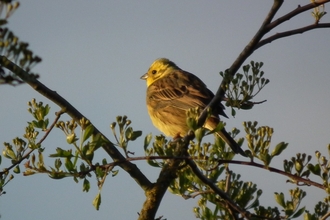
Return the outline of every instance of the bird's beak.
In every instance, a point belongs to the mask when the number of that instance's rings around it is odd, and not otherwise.
[[[148,74],[146,73],[140,77],[140,79],[145,80],[148,78]]]

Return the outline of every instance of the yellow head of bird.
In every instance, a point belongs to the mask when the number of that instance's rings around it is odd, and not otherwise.
[[[147,73],[145,73],[142,77],[141,75],[141,79],[146,80],[147,84],[147,86],[151,85],[153,82],[160,78],[161,78],[173,70],[181,69],[175,64],[175,63],[166,58],[159,58],[154,61],[149,68]]]

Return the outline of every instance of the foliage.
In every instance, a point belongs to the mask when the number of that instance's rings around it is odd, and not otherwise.
[[[8,22],[8,18],[14,13],[19,6],[19,2],[4,1],[0,1],[0,54],[6,57],[14,62],[19,64],[20,67],[28,72],[37,64],[41,62],[41,57],[34,55],[32,51],[28,49],[29,45],[28,43],[20,41],[18,37],[6,26]],[[17,85],[24,82],[18,77],[14,74],[0,66],[0,85],[3,84]],[[29,73],[31,78],[38,78],[39,76],[33,73]],[[4,18],[2,18],[2,15],[5,10]]]
[[[256,104],[250,101],[269,83],[269,80],[263,77],[265,71],[260,71],[263,66],[263,62],[256,62],[252,61],[248,64],[243,66],[243,74],[237,72],[233,77],[227,72],[229,71],[224,72],[220,72],[220,74],[224,79],[225,83],[226,95],[226,105],[231,107],[232,111],[232,115],[235,116],[236,112],[234,108],[235,107],[239,109],[250,110]],[[250,75],[250,69],[252,73]]]
[[[51,124],[48,115],[51,109],[49,105],[32,99],[28,104],[28,111],[34,118],[28,122],[23,136],[14,138],[11,143],[5,141],[0,162],[0,166],[3,158],[10,160],[11,164],[0,172],[0,196],[5,194],[4,187],[18,174],[22,172],[24,176],[39,174],[46,174],[53,179],[71,178],[76,182],[82,182],[82,190],[87,193],[91,187],[90,180],[94,175],[97,180],[98,192],[92,203],[97,210],[101,207],[101,189],[110,173],[113,178],[119,173],[118,165],[129,173],[145,192],[147,197],[146,202],[140,214],[140,218],[151,219],[144,217],[143,213],[152,210],[156,213],[158,206],[152,208],[148,207],[148,200],[159,204],[163,194],[168,189],[171,193],[187,199],[199,198],[193,210],[196,217],[202,219],[236,219],[240,218],[257,219],[292,219],[302,217],[312,220],[329,217],[330,187],[330,156],[322,156],[320,152],[315,152],[315,157],[301,153],[283,161],[283,169],[272,167],[273,158],[283,154],[289,143],[281,142],[273,145],[272,141],[273,129],[268,126],[258,126],[258,122],[243,122],[247,149],[248,161],[234,160],[235,155],[221,138],[214,136],[214,142],[205,141],[206,137],[214,134],[215,130],[223,128],[222,122],[214,131],[209,132],[198,126],[201,118],[200,109],[191,109],[187,114],[187,123],[192,130],[183,138],[168,140],[162,135],[154,137],[150,134],[145,137],[144,142],[145,157],[135,157],[129,150],[130,144],[142,135],[142,131],[134,130],[127,116],[118,116],[110,127],[116,143],[111,143],[88,119],[78,114],[69,105],[59,104],[62,108],[56,115]],[[42,60],[28,48],[28,43],[21,42],[6,26],[9,18],[20,4],[2,0],[0,4],[0,13],[6,10],[5,18],[0,18],[0,84],[16,85],[32,80],[39,85],[38,76],[30,72],[31,68]],[[251,110],[254,106],[263,103],[251,101],[270,81],[264,77],[263,63],[252,61],[242,67],[243,74],[236,72],[240,66],[239,62],[220,74],[223,78],[221,89],[223,93],[222,99],[232,110],[232,115],[236,115],[236,109]],[[274,207],[264,207],[260,201],[263,191],[256,183],[243,180],[241,175],[233,171],[232,167],[238,165],[249,166],[285,176],[294,187],[287,192],[274,192]],[[267,17],[258,36],[253,38],[250,44],[254,50],[275,39],[286,36],[287,33],[280,33],[270,38],[260,40],[270,29],[298,14],[302,7],[274,23],[270,21],[277,11],[271,11]],[[52,154],[45,156],[43,143],[54,129],[62,130],[68,146],[58,147]],[[127,167],[133,160],[145,160],[152,166],[160,169],[160,175],[156,182],[149,181],[135,166]],[[301,189],[304,186],[315,187],[324,191],[325,198],[317,203],[313,211],[308,210],[302,205],[309,194]],[[313,1],[309,7],[313,8],[312,15],[315,21],[314,28],[318,27],[320,20],[326,13],[320,3]],[[95,152],[105,150],[114,160],[109,163],[104,157],[100,162],[94,159]],[[241,64],[253,51],[248,48],[239,60]],[[73,118],[68,121],[61,121],[60,116],[66,113]],[[232,129],[232,135],[235,139],[241,132],[237,129]],[[274,1],[274,8],[279,9],[282,1]],[[61,97],[54,95],[55,99],[49,99],[58,104]],[[245,138],[238,138],[237,143],[242,146]],[[44,161],[46,157],[52,160],[52,166]],[[301,33],[302,30],[293,30],[291,34]],[[21,165],[24,161],[24,171],[21,171]],[[304,32],[313,28],[305,27]],[[122,150],[122,154],[117,149]]]
[[[5,147],[2,153],[4,157],[10,159],[15,168],[13,172],[17,174],[21,172],[19,165],[23,159],[28,159],[24,165],[25,169],[22,175],[27,176],[38,174],[46,174],[53,179],[61,179],[71,177],[76,182],[83,181],[83,191],[88,192],[90,188],[90,183],[88,179],[92,177],[91,172],[94,172],[98,182],[97,184],[100,192],[107,176],[111,173],[113,177],[117,175],[118,171],[114,169],[116,165],[107,163],[105,157],[102,161],[101,165],[97,162],[93,162],[94,153],[106,142],[100,134],[93,134],[94,127],[89,121],[83,118],[80,122],[80,135],[77,135],[78,123],[72,120],[66,122],[55,119],[52,127],[48,127],[49,118],[46,117],[50,110],[49,105],[45,105],[41,102],[37,103],[35,99],[28,103],[28,110],[34,118],[28,125],[25,130],[26,132],[23,136],[24,139],[17,137],[13,140],[13,145],[9,143],[4,143]],[[58,147],[55,153],[49,155],[50,158],[54,158],[54,165],[45,165],[42,143],[45,138],[38,139],[39,134],[44,133],[45,137],[51,131],[54,126],[63,131],[67,142],[71,147],[65,149]],[[141,131],[134,131],[132,127],[128,126],[131,122],[124,116],[122,117],[118,116],[117,121],[120,132],[119,141],[115,132],[115,128],[116,122],[112,123],[111,127],[120,147],[128,154],[126,149],[128,142],[134,140],[141,135]],[[98,210],[99,208],[101,195],[99,192],[93,203]],[[8,174],[7,170],[1,175],[2,187],[8,182],[4,182]]]
[[[269,151],[273,129],[265,126],[257,127],[257,122],[243,122],[247,134],[246,138],[249,148],[250,162],[236,161],[232,160],[235,155],[225,144],[224,141],[216,136],[213,144],[208,142],[204,143],[198,137],[195,142],[191,142],[188,151],[189,155],[189,159],[193,159],[205,176],[213,182],[222,190],[227,193],[232,200],[243,209],[255,214],[258,218],[287,219],[299,218],[305,212],[304,219],[314,219],[313,216],[320,216],[325,215],[329,207],[329,195],[327,187],[329,172],[328,168],[329,164],[325,157],[321,157],[319,152],[315,153],[318,161],[315,165],[311,163],[312,156],[308,156],[299,154],[295,157],[291,158],[290,162],[284,160],[284,171],[275,170],[279,173],[292,178],[287,181],[297,185],[296,188],[289,190],[289,199],[285,201],[285,194],[274,192],[274,198],[279,207],[263,207],[259,200],[263,192],[255,183],[241,181],[241,175],[233,172],[230,168],[230,164],[243,164],[273,170],[270,166],[272,158],[282,154],[288,144],[282,142],[276,145],[270,154]],[[198,201],[198,206],[194,208],[195,216],[202,219],[228,219],[235,218],[233,212],[228,206],[223,198],[219,195],[215,194],[213,190],[197,177],[192,169],[183,163],[178,171],[178,177],[173,181],[169,187],[171,193],[181,196],[186,199],[190,199],[200,197]],[[321,202],[315,206],[315,213],[311,214],[305,207],[301,207],[301,203],[308,194],[299,187],[310,184],[308,177],[310,177],[311,172],[317,176],[321,177],[324,184],[320,187],[325,191],[327,195],[324,199],[325,202]],[[173,149],[173,143],[168,141],[162,136],[156,136],[155,141],[151,147],[146,149],[146,155],[151,156],[157,155],[161,158],[168,155],[168,151],[162,149]],[[167,162],[164,158],[163,162],[152,161],[148,161],[151,165],[161,167]],[[253,160],[259,160],[264,164],[256,164]],[[323,173],[320,172],[320,163],[323,168]],[[199,133],[202,129],[197,129],[194,133]],[[233,133],[238,134],[238,130],[234,129]],[[237,142],[242,144],[242,139]]]
[[[199,197],[198,204],[194,209],[195,217],[203,219],[227,219],[236,214],[229,208],[226,200],[216,193],[207,185],[195,175],[194,171],[186,164],[185,159],[194,160],[203,175],[215,183],[218,188],[227,194],[239,207],[256,215],[268,218],[299,218],[306,209],[300,205],[306,194],[299,186],[309,184],[307,180],[311,174],[320,177],[323,183],[322,187],[327,193],[325,201],[317,204],[314,213],[306,210],[305,218],[312,219],[322,215],[329,207],[329,161],[317,151],[316,155],[317,164],[311,163],[312,156],[301,154],[284,161],[284,168],[282,172],[287,174],[291,177],[288,181],[298,186],[288,192],[290,199],[285,200],[285,194],[274,192],[275,200],[280,207],[263,207],[259,200],[264,192],[254,183],[241,180],[241,175],[232,172],[230,164],[243,163],[243,161],[233,161],[235,155],[220,137],[215,136],[214,143],[204,142],[204,136],[214,134],[196,126],[199,112],[191,108],[187,120],[194,129],[195,141],[191,141],[186,156],[179,153],[175,150],[182,145],[179,140],[169,141],[163,136],[156,136],[151,146],[152,134],[146,136],[144,146],[147,162],[154,167],[164,168],[169,158],[181,158],[180,167],[177,171],[177,178],[173,180],[169,186],[170,192],[186,199],[191,199]],[[94,127],[89,121],[83,118],[78,123],[73,120],[64,122],[58,119],[63,112],[58,112],[57,117],[50,126],[48,115],[50,111],[50,106],[34,99],[28,103],[28,112],[34,117],[26,126],[23,138],[17,137],[13,139],[12,144],[4,142],[3,156],[12,161],[14,174],[19,174],[21,170],[19,164],[25,159],[23,175],[46,174],[53,179],[72,178],[76,182],[82,181],[83,191],[88,192],[91,186],[89,180],[93,172],[98,182],[99,192],[92,203],[98,210],[101,203],[101,190],[107,176],[111,173],[113,177],[117,175],[116,163],[110,163],[104,158],[101,163],[93,161],[94,153],[106,142],[100,134],[94,134]],[[251,162],[245,162],[246,165],[255,166],[255,160],[261,161],[260,167],[270,170],[271,161],[276,156],[280,155],[284,151],[288,144],[283,142],[279,143],[270,152],[270,147],[273,129],[266,126],[258,127],[258,122],[244,122],[248,152]],[[142,135],[142,131],[135,131],[131,126],[131,121],[125,116],[118,116],[110,126],[118,147],[122,149],[128,160],[132,154],[128,149],[129,143]],[[53,165],[45,164],[42,144],[42,140],[50,133],[54,127],[62,130],[69,147],[62,148],[58,147],[49,157],[54,159]],[[13,174],[9,174],[10,169],[6,169],[1,175],[1,189],[13,178]],[[239,135],[240,130],[232,129],[233,136]],[[237,141],[241,146],[245,140],[241,138]],[[45,136],[40,138],[40,133]],[[219,129],[224,125],[220,124]]]

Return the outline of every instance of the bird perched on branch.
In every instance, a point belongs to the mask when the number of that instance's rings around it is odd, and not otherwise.
[[[146,100],[148,112],[155,127],[168,136],[174,137],[183,136],[190,130],[186,122],[186,113],[189,109],[199,107],[200,109],[204,109],[212,99],[214,95],[198,77],[193,74],[180,69],[175,63],[165,58],[160,58],[153,62],[147,72],[140,78],[147,81],[147,91]],[[214,130],[220,122],[219,114],[220,115],[227,117],[223,110],[224,108],[220,102],[212,111],[211,117],[208,117],[203,127],[209,130]],[[224,127],[221,130],[216,132],[231,148],[236,153],[246,156],[245,152],[240,147],[226,131]]]

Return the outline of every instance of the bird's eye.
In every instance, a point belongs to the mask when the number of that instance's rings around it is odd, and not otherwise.
[[[156,70],[152,70],[152,72],[151,72],[153,75],[157,73],[157,71]]]

